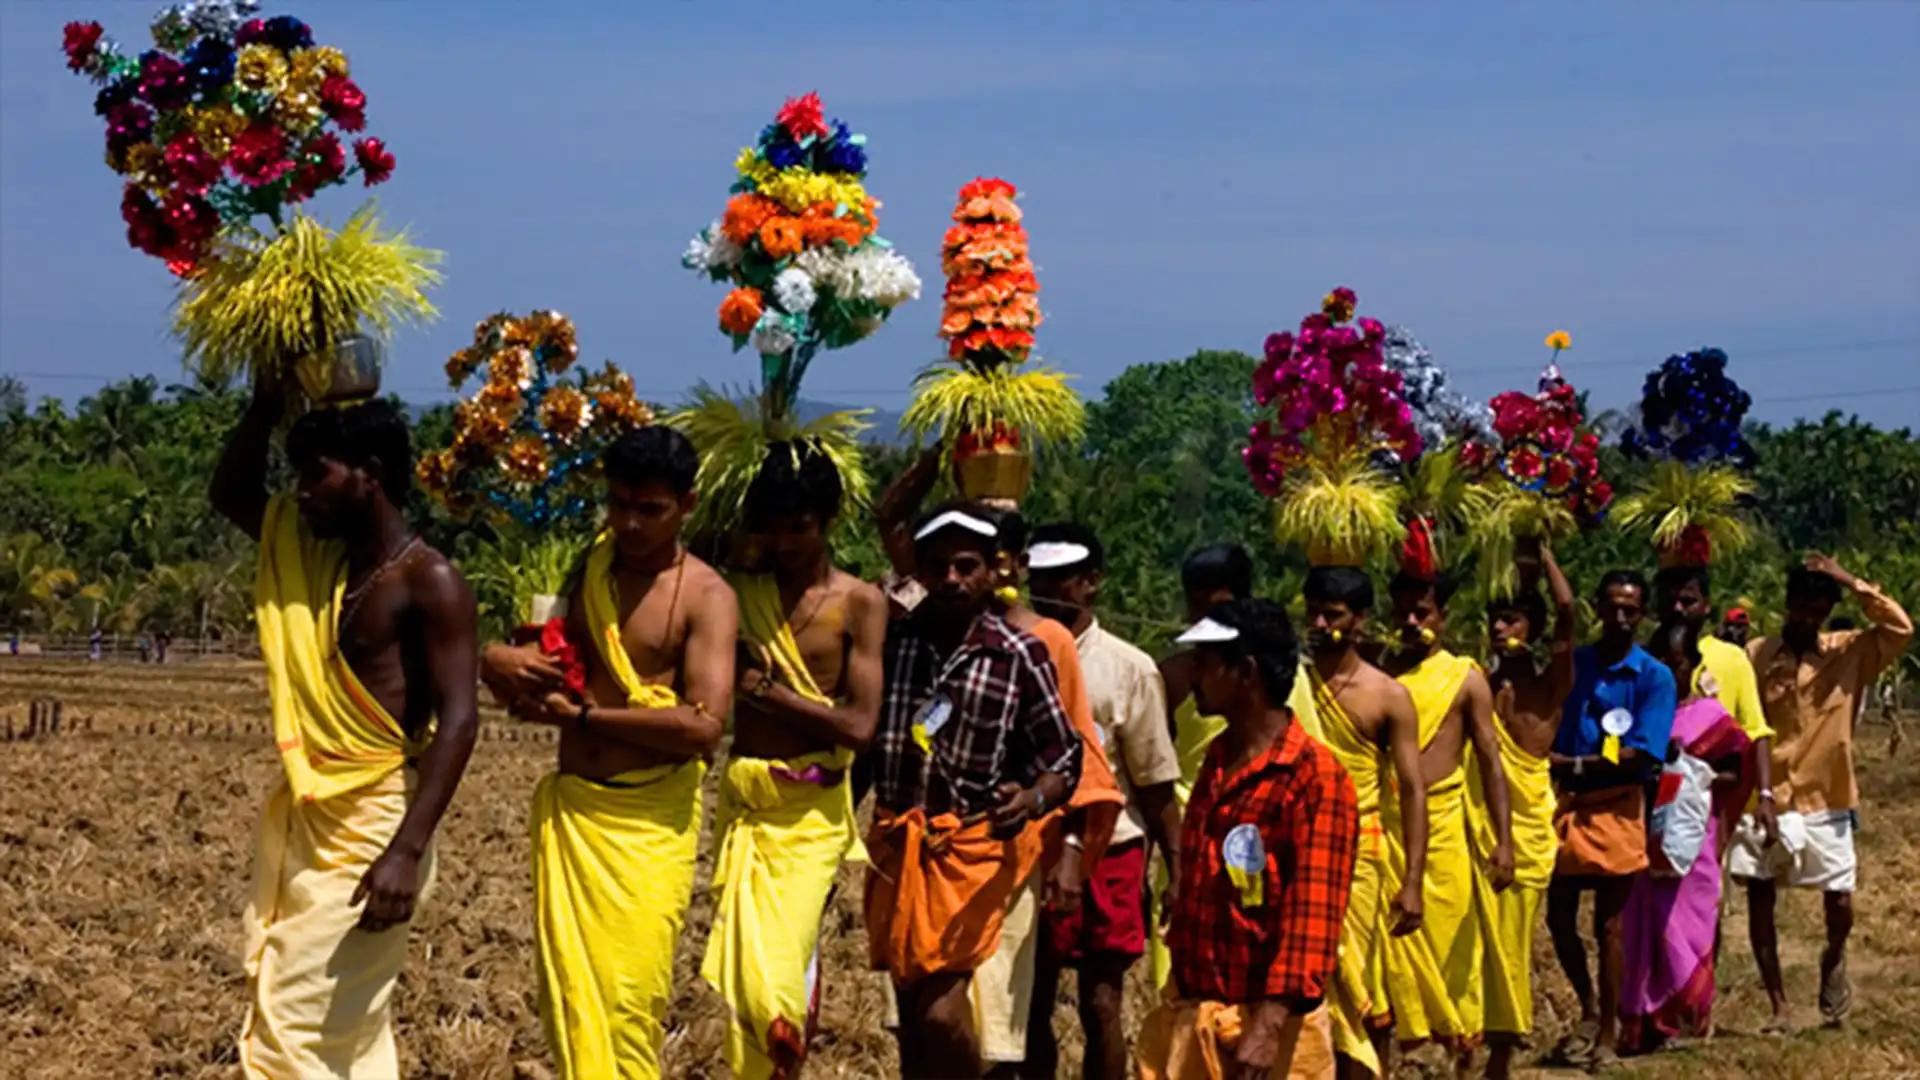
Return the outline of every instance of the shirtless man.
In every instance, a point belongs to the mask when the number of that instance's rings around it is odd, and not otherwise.
[[[1513,1052],[1532,1030],[1532,941],[1540,909],[1552,875],[1557,844],[1552,821],[1555,804],[1548,758],[1574,678],[1573,655],[1577,625],[1575,594],[1549,548],[1543,543],[1519,560],[1521,587],[1513,596],[1494,602],[1488,609],[1494,657],[1488,675],[1508,788],[1514,848],[1513,884],[1504,891],[1480,890],[1483,916],[1488,929],[1485,958],[1485,1024],[1490,1051],[1486,1075],[1497,1079],[1510,1075]],[[1554,619],[1547,663],[1537,664],[1532,653],[1546,626],[1547,611],[1536,580],[1543,568],[1552,599]],[[1475,838],[1484,841],[1489,832],[1477,821]]]
[[[282,396],[263,382],[228,442],[210,486],[213,507],[261,544],[256,596],[275,730],[286,773],[266,806],[247,926],[248,1011],[239,1056],[247,1075],[397,1075],[388,1003],[406,953],[406,924],[434,874],[433,835],[467,763],[477,730],[474,667],[476,608],[467,584],[446,559],[421,541],[403,514],[413,474],[407,428],[397,411],[383,401],[309,412],[289,430],[286,450],[297,475],[297,495],[268,495],[265,482],[271,433],[285,410]]]
[[[605,451],[606,532],[594,543],[568,592],[567,634],[585,665],[585,695],[567,690],[563,669],[535,646],[493,645],[482,656],[486,682],[520,719],[560,729],[558,770],[538,785],[533,808],[536,920],[543,1019],[562,1077],[656,1076],[663,1023],[671,997],[674,946],[690,899],[701,818],[700,783],[733,698],[737,619],[733,592],[712,568],[685,550],[679,530],[694,505],[697,456],[683,434],[663,426],[650,426],[623,435]]]
[[[702,975],[732,1006],[735,1020],[726,1047],[728,1063],[738,1078],[785,1077],[798,1073],[817,1008],[817,942],[820,920],[842,861],[859,844],[848,777],[855,755],[872,743],[882,693],[887,604],[879,589],[833,567],[827,539],[842,499],[842,481],[830,457],[808,442],[774,445],[746,496],[747,525],[765,541],[771,573],[731,575],[740,610],[741,642],[733,736],[715,832],[721,837],[714,884],[718,902]]]
[[[1484,1015],[1481,994],[1483,940],[1475,907],[1475,865],[1469,827],[1466,757],[1470,741],[1491,825],[1492,846],[1482,854],[1492,889],[1503,891],[1512,880],[1513,860],[1507,786],[1498,739],[1493,726],[1491,689],[1477,662],[1444,649],[1445,612],[1453,590],[1451,581],[1402,571],[1390,585],[1397,631],[1396,646],[1385,656],[1385,668],[1409,691],[1419,719],[1420,781],[1427,791],[1428,824],[1424,884],[1423,957],[1418,941],[1406,940],[1389,943],[1388,982],[1399,1040],[1404,1044],[1438,1039],[1457,1052],[1470,1054],[1483,1033]]]
[[[1396,939],[1413,935],[1422,925],[1425,906],[1423,888],[1428,840],[1427,790],[1422,777],[1418,716],[1406,687],[1361,657],[1359,647],[1364,625],[1373,605],[1373,586],[1364,571],[1353,567],[1312,567],[1304,591],[1315,703],[1324,741],[1354,782],[1360,825],[1359,853],[1342,936],[1341,961],[1331,998],[1337,1064],[1342,1076],[1383,1075],[1393,1014],[1385,989],[1385,942],[1378,932],[1384,925]],[[1395,782],[1400,821],[1397,833],[1389,833],[1382,817],[1382,784]]]

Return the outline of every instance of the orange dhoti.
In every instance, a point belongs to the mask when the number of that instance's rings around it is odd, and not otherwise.
[[[971,973],[999,947],[1002,923],[1013,896],[1031,874],[1041,851],[1038,830],[1027,829],[1009,840],[994,839],[987,820],[964,824],[956,814],[942,813],[930,819],[918,808],[901,813],[878,809],[867,842],[871,865],[866,886],[865,913],[873,968],[890,972],[896,984],[908,984],[940,973]]]

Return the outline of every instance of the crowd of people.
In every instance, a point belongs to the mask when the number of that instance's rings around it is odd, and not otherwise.
[[[1448,625],[1451,579],[1401,572],[1378,598],[1362,567],[1314,566],[1297,629],[1286,597],[1256,597],[1252,560],[1231,544],[1196,551],[1182,567],[1188,615],[1177,653],[1158,663],[1097,617],[1104,559],[1100,537],[1070,521],[1029,527],[1010,507],[959,500],[927,508],[938,458],[918,461],[875,507],[895,571],[874,584],[835,568],[827,539],[842,493],[833,463],[804,442],[773,446],[746,499],[754,569],[711,566],[682,540],[700,462],[684,436],[659,424],[623,435],[604,455],[605,526],[568,583],[563,620],[502,643],[479,642],[473,597],[454,564],[423,542],[403,514],[412,472],[406,422],[382,402],[308,412],[286,436],[298,494],[269,495],[264,473],[279,402],[260,392],[229,442],[211,488],[215,507],[261,542],[257,621],[285,778],[263,815],[246,962],[251,997],[239,1054],[251,1076],[396,1075],[389,1005],[412,914],[433,886],[436,829],[468,760],[482,683],[519,721],[558,728],[558,764],[531,795],[539,1011],[562,1077],[657,1076],[677,943],[695,883],[705,770],[726,742],[716,812],[715,915],[700,974],[733,1010],[725,1063],[743,1078],[800,1073],[818,1012],[820,922],[843,862],[866,863],[864,916],[873,967],[890,978],[904,1076],[1055,1076],[1052,1018],[1061,971],[1077,972],[1086,1076],[1171,1077],[1384,1075],[1394,1054],[1433,1044],[1450,1064],[1506,1076],[1533,1028],[1532,939],[1541,911],[1582,1015],[1556,1053],[1586,1065],[1710,1032],[1724,874],[1747,890],[1752,947],[1781,1029],[1790,1021],[1773,920],[1779,885],[1823,891],[1827,931],[1818,1002],[1825,1021],[1845,1020],[1858,804],[1850,744],[1858,699],[1913,633],[1900,604],[1822,555],[1791,569],[1783,630],[1739,645],[1710,636],[1710,576],[1700,567],[1611,571],[1592,587],[1598,637],[1584,646],[1575,591],[1545,545],[1521,545],[1518,592],[1489,611],[1486,662],[1449,651],[1481,628]],[[1673,862],[1667,778],[1703,768],[1714,804],[1692,862]],[[1145,955],[1165,996],[1130,1044],[1121,1006],[1127,972]],[[1864,629],[1825,628],[1846,594],[1858,599]],[[1577,914],[1589,892],[1598,959],[1590,965]]]

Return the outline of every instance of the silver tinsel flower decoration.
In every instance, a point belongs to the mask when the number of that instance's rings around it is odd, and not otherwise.
[[[1416,429],[1427,447],[1438,448],[1452,441],[1479,441],[1497,445],[1499,440],[1492,426],[1491,410],[1483,403],[1466,399],[1450,388],[1445,371],[1435,361],[1431,352],[1406,327],[1394,325],[1387,328],[1383,344],[1383,360],[1389,369],[1401,375],[1404,385],[1403,393],[1411,411]]]

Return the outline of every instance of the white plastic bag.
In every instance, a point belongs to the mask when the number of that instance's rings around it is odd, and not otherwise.
[[[1655,877],[1681,878],[1691,870],[1703,847],[1713,806],[1712,791],[1715,773],[1708,762],[1683,752],[1663,767],[1650,822],[1650,871]]]

